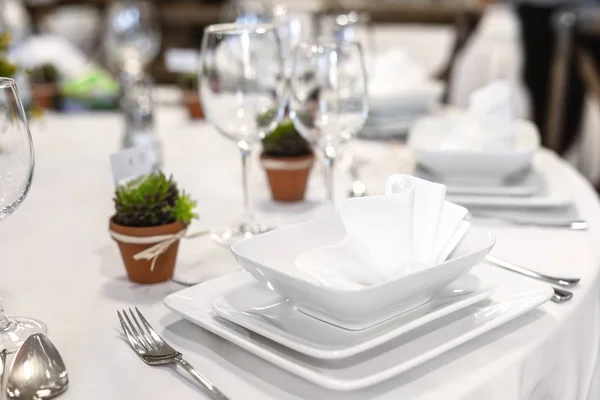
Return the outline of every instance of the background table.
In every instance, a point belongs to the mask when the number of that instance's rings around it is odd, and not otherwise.
[[[123,126],[117,114],[85,114],[71,116],[50,115],[32,127],[36,149],[36,170],[31,193],[18,211],[0,224],[0,295],[9,314],[33,316],[47,322],[50,336],[62,353],[70,373],[71,387],[62,399],[187,399],[202,397],[198,389],[183,376],[168,369],[145,366],[121,339],[115,310],[137,305],[165,337],[232,399],[479,399],[560,399],[585,399],[594,374],[600,337],[599,278],[600,208],[596,195],[586,182],[565,163],[565,185],[571,185],[583,216],[590,221],[591,229],[587,232],[494,225],[490,227],[499,240],[493,254],[544,272],[582,277],[571,303],[560,305],[549,303],[526,315],[413,370],[372,389],[351,393],[332,393],[312,385],[171,314],[161,303],[166,295],[183,287],[175,282],[143,287],[128,282],[118,251],[107,232],[113,188],[108,155],[118,150]],[[201,218],[193,228],[225,224],[241,213],[240,167],[235,145],[218,135],[208,124],[189,122],[181,108],[162,108],[157,116],[157,129],[164,144],[165,170],[174,173],[178,182],[198,200]],[[269,201],[262,170],[255,168],[252,179],[256,205],[267,221],[274,224],[322,215],[322,181],[318,170],[313,171],[307,203],[279,207]],[[237,268],[229,252],[204,239],[182,242],[177,274],[180,279],[208,278]],[[406,168],[406,150],[399,145],[366,144],[364,158],[376,151],[381,152],[368,175],[370,188],[378,184],[377,175],[386,164],[394,173]]]

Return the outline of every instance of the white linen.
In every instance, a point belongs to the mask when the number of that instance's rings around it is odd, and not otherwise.
[[[517,126],[515,116],[512,88],[509,82],[504,80],[496,80],[473,92],[470,97],[468,109],[463,113],[448,119],[448,124],[443,128],[451,130],[443,144],[443,148],[447,150],[513,150],[516,145]]]
[[[420,179],[409,175],[395,174],[387,177],[384,195],[347,199],[340,207],[339,216],[346,230],[346,237],[338,244],[314,248],[300,253],[295,260],[296,267],[324,286],[347,290],[356,290],[379,284],[408,275],[433,266],[445,260],[466,233],[470,224],[463,221],[468,213],[466,208],[444,201],[446,190],[444,185]]]
[[[400,48],[392,48],[377,56],[374,62],[373,71],[369,84],[369,94],[374,97],[392,97],[424,83],[427,79],[427,75],[425,69],[412,59],[404,49]]]
[[[197,387],[168,369],[150,367],[143,364],[120,337],[115,310],[136,304],[160,332],[194,365],[233,400],[341,399],[482,400],[585,400],[596,369],[600,331],[600,284],[598,271],[600,232],[600,207],[594,190],[570,167],[561,161],[565,185],[571,185],[582,216],[592,223],[588,232],[506,226],[490,228],[499,241],[492,254],[548,273],[579,276],[582,280],[571,303],[559,305],[547,303],[538,310],[478,338],[426,364],[370,390],[353,393],[335,393],[319,389],[171,314],[162,304],[164,296],[182,287],[174,282],[150,286],[138,286],[127,281],[118,250],[108,235],[108,218],[112,212],[111,192],[113,185],[107,156],[119,148],[122,120],[117,114],[97,114],[70,116],[49,115],[43,122],[32,124],[36,153],[36,172],[31,192],[19,210],[0,225],[1,293],[8,314],[38,317],[48,323],[49,335],[63,355],[72,381],[62,400],[188,399],[207,398]],[[241,189],[236,146],[203,123],[189,123],[182,109],[158,109],[157,130],[164,141],[165,168],[199,201],[200,227],[228,223],[241,207]],[[252,178],[255,202],[266,222],[283,223],[283,211],[292,212],[291,219],[319,214],[313,202],[323,200],[321,174],[313,173],[306,204],[277,207],[269,202],[263,172],[256,168]],[[194,268],[209,277],[236,268],[230,253],[202,239],[181,243],[178,275]],[[390,144],[380,149],[384,155]]]

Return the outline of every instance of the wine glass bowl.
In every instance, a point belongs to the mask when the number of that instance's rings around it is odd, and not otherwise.
[[[0,78],[0,222],[15,212],[27,196],[32,180],[34,168],[34,148],[25,113],[14,80],[7,78]],[[10,352],[14,351],[31,335],[35,333],[46,333],[46,327],[42,322],[29,318],[7,318],[0,304],[0,347],[5,348]]]
[[[280,39],[277,26],[270,24],[247,25],[243,24],[218,24],[207,27],[204,32],[199,73],[199,93],[206,119],[210,123],[223,135],[236,143],[242,159],[244,211],[243,222],[220,233],[215,233],[211,236],[219,243],[230,244],[236,241],[263,232],[265,228],[254,222],[248,191],[248,160],[255,143],[274,129],[284,114],[286,87],[285,73]]]
[[[28,193],[32,180],[34,168],[34,155],[33,144],[22,105],[16,94],[16,87],[12,79],[0,78],[0,181],[1,185],[0,196],[0,221],[12,214],[21,204]]]
[[[161,36],[158,22],[151,4],[145,1],[133,0],[112,3],[108,11],[104,43],[108,54],[118,67],[130,73],[140,73],[146,65],[156,57],[160,49]]]
[[[352,139],[365,123],[368,113],[367,77],[360,43],[322,39],[314,43],[302,43],[296,49],[290,84],[290,115],[296,128],[300,134],[322,152],[324,159],[328,165],[327,186],[329,202],[333,205],[333,169],[339,146]]]

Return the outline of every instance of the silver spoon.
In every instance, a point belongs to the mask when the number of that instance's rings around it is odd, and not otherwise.
[[[488,254],[484,260],[489,264],[521,274],[536,279],[548,282],[549,283],[566,287],[576,286],[581,279],[572,277],[558,277],[540,273],[498,258]]]
[[[470,210],[470,216],[496,220],[516,225],[533,226],[555,228],[564,228],[576,231],[587,231],[589,227],[588,221],[576,219],[571,221],[559,222],[538,222],[534,220],[528,220],[516,218],[509,215],[480,211],[476,211]]]
[[[26,340],[16,354],[8,380],[6,391],[9,399],[38,400],[52,398],[62,393],[67,389],[69,381],[66,367],[58,351],[51,341],[43,334],[33,334]]]

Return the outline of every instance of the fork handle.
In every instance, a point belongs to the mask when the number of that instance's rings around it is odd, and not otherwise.
[[[195,368],[181,357],[176,357],[175,360],[177,363],[179,365],[199,383],[203,386],[213,399],[218,400],[228,400],[230,399],[226,396],[218,389],[205,377]]]

